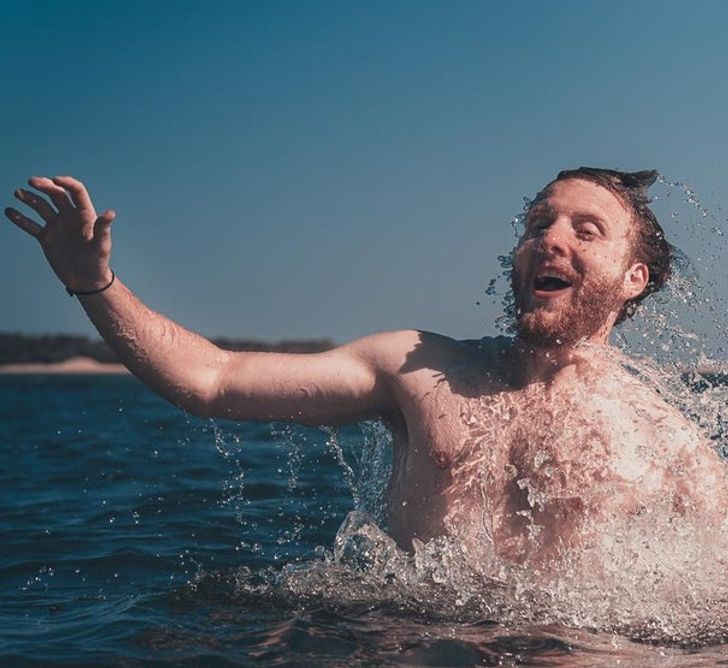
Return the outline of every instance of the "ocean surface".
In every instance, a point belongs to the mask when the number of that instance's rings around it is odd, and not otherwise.
[[[365,510],[379,522],[387,467],[386,436],[375,423],[333,431],[278,424],[214,422],[192,418],[161,400],[130,376],[3,376],[0,385],[0,666],[544,666],[728,666],[728,645],[643,643],[614,632],[526,621],[451,617],[416,597],[383,597],[356,574],[368,564],[347,555],[346,532],[366,521],[353,510]]]

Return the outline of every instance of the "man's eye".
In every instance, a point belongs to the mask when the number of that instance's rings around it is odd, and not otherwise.
[[[594,223],[586,222],[579,225],[577,229],[578,234],[586,238],[591,238],[596,237],[599,233],[599,229]]]
[[[550,221],[547,219],[540,218],[542,219],[535,219],[529,223],[528,229],[530,233],[537,233],[541,232],[546,229],[550,225]]]

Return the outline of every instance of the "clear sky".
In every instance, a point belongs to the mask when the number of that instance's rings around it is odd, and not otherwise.
[[[716,212],[728,199],[728,86],[728,2],[440,1],[119,2],[1,0],[2,152],[0,179],[3,206],[13,204],[12,191],[30,175],[68,173],[86,181],[99,209],[115,208],[113,268],[151,306],[204,335],[265,338],[328,336],[340,342],[380,329],[418,327],[466,338],[492,333],[495,310],[483,294],[490,278],[501,272],[496,257],[513,246],[510,222],[524,201],[561,169],[585,164],[629,169],[656,168],[670,178],[690,183]],[[78,304],[64,293],[33,241],[6,221],[0,228],[0,331],[93,333]]]

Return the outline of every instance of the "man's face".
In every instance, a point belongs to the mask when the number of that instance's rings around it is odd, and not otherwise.
[[[597,340],[606,338],[622,305],[634,295],[633,265],[629,266],[631,257],[630,242],[632,227],[631,214],[618,198],[607,189],[590,181],[578,179],[556,181],[529,210],[526,221],[526,230],[516,249],[512,280],[518,315],[518,332],[522,339],[540,347],[574,343],[583,338]]]

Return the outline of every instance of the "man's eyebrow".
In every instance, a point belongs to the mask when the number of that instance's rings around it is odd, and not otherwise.
[[[606,217],[600,213],[593,210],[585,210],[583,211],[576,211],[572,213],[573,217],[578,218],[587,218],[599,223],[604,227],[609,227],[609,223]]]
[[[554,213],[554,207],[546,202],[538,202],[531,206],[528,210],[526,215],[528,220],[533,214]]]
[[[589,218],[605,227],[609,227],[608,219],[601,213],[593,209],[584,209],[571,212],[571,216],[575,218]],[[557,209],[547,202],[537,202],[526,212],[526,220],[529,221],[536,215],[553,214]]]

